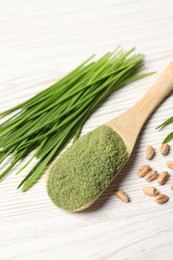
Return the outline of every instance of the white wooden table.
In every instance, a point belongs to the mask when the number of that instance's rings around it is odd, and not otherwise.
[[[28,1],[16,0],[0,0],[0,111],[5,110],[25,100],[44,89],[95,52],[99,56],[121,44],[125,49],[136,46],[138,52],[146,53],[146,71],[157,71],[157,73],[149,77],[133,83],[112,95],[90,118],[83,129],[83,134],[126,110],[142,96],[166,66],[173,58],[173,1],[151,0],[93,0],[87,1],[73,0],[69,1],[45,0],[32,0]],[[91,209],[79,214],[69,214],[55,207],[48,198],[45,189],[45,174],[32,189],[25,193],[20,192],[16,187],[26,174],[29,169],[17,176],[12,172],[4,182],[0,183],[0,259],[27,260],[46,259],[50,260],[77,259],[100,259],[133,260],[137,259],[168,260],[173,260],[173,192],[170,188],[170,184],[173,180],[173,171],[167,185],[160,187],[154,183],[159,190],[170,197],[169,202],[163,205],[157,205],[151,198],[144,196],[141,189],[148,184],[136,175],[137,168],[146,162],[144,156],[144,150],[149,144],[158,149],[162,140],[172,129],[171,125],[162,131],[156,131],[154,128],[173,113],[172,95],[163,103],[150,119],[141,133],[134,152],[129,162],[111,186]],[[166,160],[173,159],[173,142],[172,151],[166,158],[158,154],[151,163],[152,167],[160,171],[164,170]],[[115,187],[120,187],[128,193],[131,198],[131,203],[125,204],[116,199],[114,193]],[[1,171],[5,168],[1,167]]]

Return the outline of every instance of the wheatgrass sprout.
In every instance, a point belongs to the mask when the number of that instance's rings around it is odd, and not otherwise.
[[[113,52],[109,52],[98,60],[93,62],[94,55],[50,87],[41,92],[28,100],[6,111],[0,113],[0,118],[11,115],[10,118],[0,125],[0,164],[10,155],[13,155],[10,166],[5,171],[0,174],[0,180],[3,180],[10,172],[19,163],[34,150],[34,153],[29,160],[17,173],[26,168],[33,158],[39,159],[36,164],[19,185],[23,191],[27,190],[39,179],[46,169],[54,159],[72,139],[76,140],[80,135],[83,126],[88,118],[97,107],[112,93],[128,83],[143,77],[147,76],[152,73],[142,74],[137,74],[143,66],[144,55],[140,54],[133,54],[134,48],[126,52],[120,46]]]
[[[172,116],[166,120],[161,124],[156,128],[158,129],[162,129],[168,125],[172,123],[173,123],[173,116]],[[171,141],[173,138],[173,131],[169,133],[163,141],[163,143],[167,143]]]

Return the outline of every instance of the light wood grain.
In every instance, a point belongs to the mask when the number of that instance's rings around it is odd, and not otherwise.
[[[143,96],[147,90],[173,58],[173,0],[151,0],[97,0],[87,1],[73,0],[69,1],[45,0],[32,0],[28,1],[18,0],[0,0],[0,112],[25,100],[44,89],[95,52],[99,56],[121,44],[126,48],[136,46],[138,51],[146,54],[146,71],[156,71],[157,73],[149,77],[133,83],[112,95],[92,116],[87,122],[83,130],[83,134],[108,121],[126,111]],[[45,187],[45,174],[31,190],[25,193],[18,191],[16,187],[32,166],[16,177],[13,171],[4,182],[0,183],[0,259],[4,260],[9,259],[20,260],[51,259],[87,259],[148,260],[172,260],[173,228],[173,193],[169,186],[173,180],[172,173],[167,185],[160,186],[156,183],[153,184],[162,192],[170,196],[169,202],[163,205],[158,205],[142,193],[142,188],[147,185],[144,180],[137,177],[136,172],[138,167],[145,163],[144,152],[147,145],[153,145],[156,149],[156,158],[151,162],[151,166],[159,171],[165,170],[165,161],[173,159],[173,148],[166,158],[158,153],[158,148],[165,135],[171,131],[172,125],[161,131],[156,131],[155,127],[172,114],[173,108],[172,96],[169,96],[161,105],[148,121],[139,137],[130,161],[109,188],[91,209],[79,214],[70,214],[56,208],[48,199]],[[120,187],[128,193],[131,199],[131,203],[125,205],[115,198],[114,189]]]

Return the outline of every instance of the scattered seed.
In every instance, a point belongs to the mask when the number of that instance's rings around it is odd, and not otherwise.
[[[167,167],[173,170],[173,161],[167,161],[166,166],[167,164]]]
[[[163,171],[165,172],[160,173],[157,179],[157,182],[161,185],[165,184],[169,178],[169,173],[167,171]]]
[[[145,175],[145,179],[149,182],[151,182],[157,179],[158,177],[159,176],[157,171],[152,171],[154,170],[150,171]]]
[[[171,184],[171,188],[173,191],[173,181]]]
[[[145,165],[141,166],[138,170],[138,176],[140,177],[144,177],[151,169],[149,165]]]
[[[128,195],[126,195],[128,194],[123,191],[119,189],[118,188],[115,192],[115,195],[122,201],[126,203],[130,201],[130,199]]]
[[[145,156],[146,154],[146,159],[151,160],[154,156],[155,155],[155,151],[153,147],[151,146],[149,146],[146,150]]]
[[[155,196],[159,194],[159,191],[154,187],[150,186],[148,187],[144,187],[143,190],[144,194],[150,196],[154,197]]]
[[[169,144],[165,143],[163,144],[162,144],[159,150],[162,155],[167,155],[169,152],[170,148]]]
[[[170,198],[166,195],[164,194],[157,194],[159,195],[155,196],[155,201],[160,204],[166,203],[169,199]]]

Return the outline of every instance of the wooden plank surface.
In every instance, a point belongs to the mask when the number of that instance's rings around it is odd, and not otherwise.
[[[96,53],[98,57],[107,51],[112,50],[120,43],[125,48],[136,46],[138,52],[146,53],[146,71],[156,71],[157,73],[149,77],[133,83],[112,95],[92,116],[87,122],[83,130],[83,134],[125,111],[137,101],[144,94],[161,72],[173,58],[173,0],[151,0],[94,0],[86,1],[74,0],[70,1],[42,0],[31,1],[15,0],[0,0],[0,111],[7,109],[25,100],[44,89],[92,54]],[[133,260],[137,259],[168,260],[173,260],[172,246],[173,242],[173,193],[170,188],[170,184],[173,180],[172,173],[169,182],[162,187],[153,184],[170,197],[169,202],[163,205],[158,205],[150,198],[144,196],[141,190],[146,184],[144,180],[139,179],[136,175],[137,168],[146,162],[144,155],[145,148],[151,144],[158,150],[161,142],[167,133],[171,132],[172,126],[167,127],[162,131],[156,131],[155,127],[172,114],[173,108],[172,96],[170,96],[156,111],[145,126],[139,138],[131,159],[116,180],[90,210],[79,214],[69,214],[53,206],[47,196],[45,188],[45,174],[32,189],[25,193],[15,189],[32,165],[17,177],[13,171],[4,182],[0,183],[0,259],[26,260],[45,259],[102,259]],[[152,167],[160,171],[166,169],[165,162],[173,158],[173,143],[172,150],[166,158],[157,153],[155,158],[151,163]],[[126,191],[131,198],[131,203],[124,204],[115,198],[114,191],[116,187],[120,187]],[[5,168],[1,166],[1,171]]]

